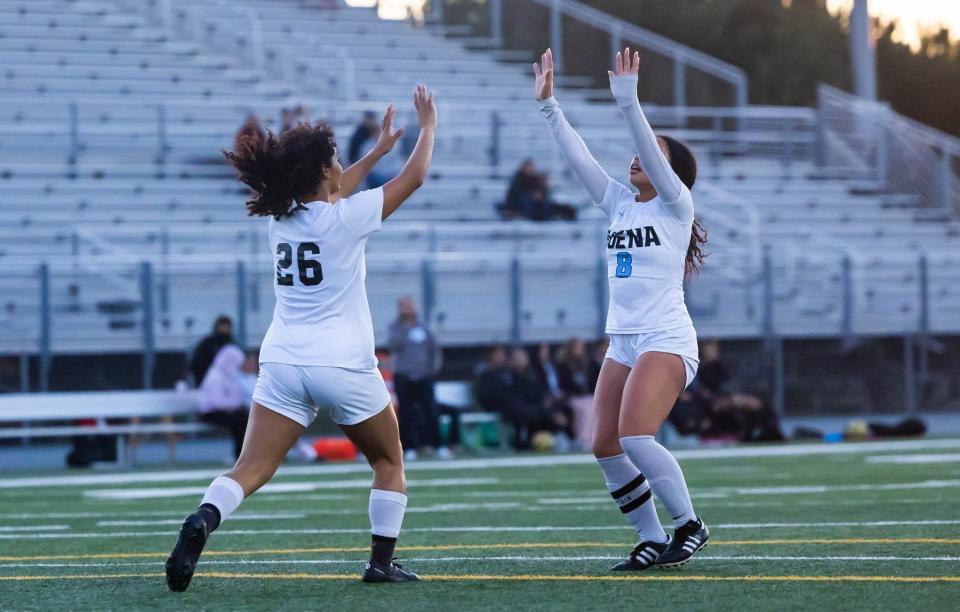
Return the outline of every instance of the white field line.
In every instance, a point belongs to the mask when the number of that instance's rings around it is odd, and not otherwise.
[[[441,513],[486,510],[500,510],[518,508],[521,504],[513,502],[505,503],[475,504],[440,504],[429,506],[407,508],[405,513]],[[306,519],[308,515],[315,516],[348,515],[355,515],[361,512],[361,508],[332,509],[320,509],[294,515],[276,515],[266,514],[251,516],[237,516],[231,515],[226,521],[232,522],[237,519],[248,520]],[[183,518],[177,519],[147,520],[101,520],[96,523],[96,527],[140,527],[170,525],[179,525],[183,523]],[[28,526],[22,530],[29,530]]]
[[[0,532],[18,532],[23,531],[27,532],[38,531],[47,531],[70,530],[70,525],[37,525],[35,526],[0,526]]]
[[[115,518],[119,516],[123,516],[123,512],[55,512],[51,513],[0,513],[0,520],[35,519],[76,519],[99,518]],[[231,515],[230,520],[257,520],[261,518],[303,518],[310,512],[283,512],[263,513],[240,510]],[[137,511],[130,514],[131,517],[156,516],[174,518],[178,513],[169,511]]]
[[[114,519],[127,515],[130,522],[148,516],[166,517],[167,524],[180,524],[182,520],[177,512],[169,511],[140,511],[130,512],[106,512],[0,513],[0,520],[96,519]],[[862,506],[869,502],[858,500],[804,500],[748,502],[735,499],[697,502],[695,506],[723,508],[734,507],[835,506]],[[332,513],[343,514],[357,513],[356,509],[340,511],[336,510],[319,509],[287,513],[246,513],[240,511],[230,516],[229,520],[246,520],[298,518],[328,515]],[[608,497],[595,499],[589,498],[585,501],[590,507],[582,508],[583,511],[596,512],[596,505],[609,505],[612,509],[615,503]],[[898,498],[896,504],[932,504],[935,500],[919,498]],[[549,507],[528,506],[516,501],[517,510],[546,512],[555,511]],[[472,505],[470,507],[488,507],[492,510],[497,509],[497,503]],[[358,496],[342,496],[343,499],[360,500]],[[455,511],[436,508],[430,508],[434,512]],[[25,531],[38,530],[35,526],[25,526]],[[581,509],[574,507],[564,510],[568,511]],[[406,512],[413,511],[409,507]]]
[[[758,555],[714,556],[701,554],[696,556],[697,561],[741,562],[746,561],[772,561],[787,562],[810,561],[848,562],[852,561],[865,562],[924,562],[951,563],[960,561],[960,556],[827,556],[780,556]],[[403,557],[403,561],[409,563],[460,563],[521,562],[525,563],[550,562],[615,561],[623,559],[622,555],[542,556],[527,556],[513,555],[505,556],[415,557],[411,558]],[[362,563],[364,558],[359,557],[351,559],[295,559],[203,560],[201,567],[215,565],[354,565]],[[81,563],[32,562],[24,563],[0,563],[0,569],[27,568],[98,568],[121,567],[158,567],[160,562]]]
[[[955,488],[960,487],[960,479],[950,480],[931,480],[916,482],[877,484],[811,485],[783,486],[755,487],[718,487],[707,491],[720,492],[725,492],[736,495],[781,495],[819,493],[889,490],[924,489]]]
[[[960,449],[960,438],[828,444],[821,443],[678,450],[673,453],[679,460],[752,458],[750,457],[787,457],[888,452],[927,451],[941,449]],[[210,481],[225,470],[198,469],[190,470],[13,478],[0,480],[0,489],[13,489],[27,487],[66,486],[84,486],[110,484],[138,484],[154,482]],[[568,455],[517,456],[446,461],[421,461],[408,463],[405,467],[408,472],[427,470],[454,471],[485,469],[594,464],[595,460],[589,453]],[[358,463],[280,467],[279,476],[300,476],[370,473],[369,465]]]
[[[752,495],[788,495],[818,493],[867,491],[888,490],[925,489],[960,488],[960,480],[929,480],[927,481],[868,485],[864,484],[824,485],[798,485],[755,487],[722,487],[698,489],[691,489],[691,495],[695,502],[701,499],[719,499],[737,496]],[[593,497],[546,497],[538,499],[538,503],[545,505],[599,505],[610,503],[609,499],[599,496]]]
[[[930,480],[926,481],[869,485],[865,484],[829,485],[799,485],[756,487],[720,487],[693,491],[693,497],[697,499],[723,498],[738,495],[787,495],[838,492],[921,489],[960,488],[960,479],[954,480]],[[131,500],[168,498],[204,495],[206,487],[154,487],[114,489],[94,489],[83,492],[85,497],[103,500]],[[276,494],[295,493],[326,489],[368,489],[371,483],[363,478],[353,480],[286,483],[268,483],[262,490],[269,495],[256,498],[265,501],[275,501],[303,499],[310,497],[293,495],[277,499]],[[445,479],[412,480],[407,483],[412,488],[419,486],[468,486],[498,484],[499,478],[453,478]],[[577,504],[567,498],[550,498],[547,504]],[[599,501],[582,502],[599,504]]]
[[[208,487],[155,487],[112,489],[96,489],[84,491],[84,496],[89,498],[117,500],[148,499],[203,495]],[[369,489],[371,485],[370,479],[354,479],[351,480],[285,483],[268,483],[261,490],[269,494],[292,492],[301,492],[330,489]],[[414,488],[418,486],[471,486],[497,484],[500,480],[496,478],[451,478],[447,479],[407,480],[408,487]]]
[[[916,454],[914,455],[875,455],[867,456],[864,460],[868,463],[899,464],[918,464],[941,463],[955,463],[960,462],[960,454]]]
[[[960,525],[960,520],[944,520],[837,522],[755,523],[725,523],[708,525],[714,529],[818,528],[843,527],[945,526]],[[499,525],[495,526],[407,527],[403,532],[451,533],[562,532],[628,531],[629,527],[625,525],[619,526],[510,526]],[[0,534],[0,539],[18,540],[135,537],[169,537],[174,530],[150,532],[143,531],[131,532],[112,532],[108,530],[101,532],[71,533],[32,533]],[[224,535],[316,535],[369,533],[369,528],[306,528],[304,529],[228,529],[218,532]]]

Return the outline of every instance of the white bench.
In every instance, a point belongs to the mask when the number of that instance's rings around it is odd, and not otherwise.
[[[129,435],[215,432],[213,427],[200,422],[172,422],[172,417],[196,414],[199,397],[197,391],[145,390],[139,391],[22,393],[0,395],[0,425],[19,422],[26,424],[21,427],[0,427],[0,439],[39,437],[65,437],[99,435],[117,436],[118,445],[117,452],[118,464],[128,459],[125,447]],[[51,422],[80,420],[95,419],[95,425],[43,425]],[[123,424],[109,424],[106,420],[114,418],[131,419],[135,422]],[[164,421],[144,423],[140,420],[160,420]]]
[[[434,396],[437,403],[453,407],[461,412],[460,421],[462,428],[478,427],[484,424],[493,424],[499,432],[500,448],[504,449],[508,447],[507,437],[502,426],[502,420],[498,414],[489,412],[468,412],[475,404],[470,383],[466,381],[443,381],[435,383]],[[441,424],[449,423],[450,419],[449,415],[441,415]]]

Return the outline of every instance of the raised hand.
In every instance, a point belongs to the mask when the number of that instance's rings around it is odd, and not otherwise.
[[[391,151],[402,136],[404,132],[404,127],[393,131],[393,121],[395,116],[396,110],[392,103],[387,108],[381,122],[381,130],[376,144],[374,150],[381,155],[385,155]]]
[[[627,106],[637,100],[637,89],[639,77],[639,52],[632,52],[628,46],[623,53],[618,52],[615,59],[614,71],[608,71],[611,90],[618,103],[622,106]]]
[[[437,123],[437,111],[433,99],[433,93],[427,90],[426,86],[422,83],[417,85],[413,96],[414,100],[414,105],[417,112],[420,127],[424,128],[428,127],[435,128]]]
[[[534,88],[536,99],[541,101],[552,96],[554,87],[554,66],[552,54],[552,50],[548,48],[541,58],[541,64],[534,63],[533,68],[535,76],[535,83]]]

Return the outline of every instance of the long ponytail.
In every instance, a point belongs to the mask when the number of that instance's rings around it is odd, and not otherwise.
[[[697,163],[692,151],[684,144],[670,136],[659,136],[666,142],[669,154],[670,163],[673,170],[688,189],[692,189],[697,177]],[[706,230],[698,219],[694,219],[691,230],[691,236],[685,260],[685,275],[689,277],[698,273],[707,255],[703,249],[709,237]]]

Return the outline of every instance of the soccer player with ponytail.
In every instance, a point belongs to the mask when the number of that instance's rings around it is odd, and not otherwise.
[[[554,70],[551,50],[543,54],[541,64],[534,64],[536,98],[559,150],[609,221],[606,250],[610,298],[606,329],[611,339],[594,395],[595,432],[592,450],[600,465],[608,489],[623,514],[636,529],[641,540],[627,558],[612,569],[622,572],[682,565],[708,542],[709,532],[694,510],[681,468],[670,452],[656,441],[655,434],[669,414],[678,396],[693,380],[699,363],[696,332],[685,306],[683,278],[697,271],[704,258],[701,248],[707,236],[695,218],[691,189],[696,178],[696,160],[686,146],[670,137],[656,136],[643,114],[637,99],[639,56],[628,49],[616,57],[616,71],[609,73],[611,90],[623,114],[636,152],[628,170],[631,188],[613,179],[603,170],[565,118],[553,93]],[[671,514],[675,528],[672,538],[663,531],[651,495],[655,494]]]
[[[388,107],[377,144],[368,155],[346,170],[341,167],[331,129],[323,124],[301,124],[280,136],[244,141],[225,156],[254,195],[247,203],[248,214],[267,218],[267,234],[276,265],[274,279],[276,302],[273,320],[260,349],[260,371],[242,450],[234,467],[211,483],[196,512],[185,518],[175,547],[165,565],[168,588],[177,592],[187,589],[208,536],[248,497],[270,480],[287,453],[322,408],[356,445],[374,469],[368,509],[372,533],[371,556],[362,576],[365,582],[410,582],[419,578],[392,561],[407,502],[402,452],[396,415],[376,363],[372,322],[365,287],[365,247],[368,237],[424,183],[432,157],[437,117],[432,94],[420,84],[413,95],[420,126],[419,138],[402,172],[381,188],[350,195],[381,157],[391,151],[403,132],[392,128],[395,109]]]

